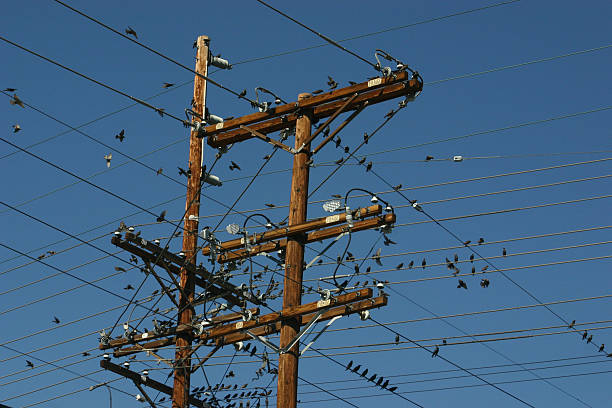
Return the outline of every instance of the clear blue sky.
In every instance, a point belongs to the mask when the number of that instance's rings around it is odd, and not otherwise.
[[[358,257],[382,247],[383,267],[366,260],[375,275],[354,277],[353,281],[388,280],[389,306],[371,313],[377,321],[430,349],[447,338],[440,355],[505,390],[511,397],[405,341],[395,345],[393,332],[356,316],[341,318],[313,346],[342,364],[352,360],[396,385],[399,393],[425,407],[525,407],[515,397],[535,407],[608,406],[612,360],[563,326],[562,318],[593,334],[593,343],[612,345],[610,257],[612,141],[610,130],[611,2],[518,1],[434,21],[429,20],[497,3],[491,0],[453,2],[272,2],[276,6],[335,40],[358,37],[342,44],[373,62],[374,49],[382,48],[421,72],[426,82],[421,96],[401,112],[356,154],[373,162],[373,169],[393,186],[399,184],[437,220],[463,240],[486,239],[476,250],[514,281],[516,285],[489,266],[489,288],[479,287],[481,277],[463,276],[469,290],[458,289],[443,260],[456,254],[465,262],[470,254],[447,231],[432,223],[376,177],[355,165],[346,165],[312,196],[308,217],[324,216],[320,202],[356,186],[378,192],[396,207],[398,225],[390,236],[398,245],[383,247],[378,231],[355,233],[349,250]],[[126,285],[138,286],[144,277],[136,270],[118,274],[113,268],[123,263],[2,205],[0,219],[3,230],[0,255],[0,403],[14,407],[108,407],[107,390],[87,391],[88,386],[111,380],[114,406],[135,406],[133,384],[99,368],[98,330],[114,325],[125,305],[125,301],[9,250],[7,246],[37,257],[47,251],[59,252],[43,261],[127,298]],[[78,2],[69,4],[121,31],[131,25],[143,43],[193,68],[193,41],[203,33],[211,38],[211,49],[235,63],[234,70],[211,73],[216,80],[237,91],[263,86],[291,102],[299,93],[324,88],[329,74],[343,86],[376,75],[365,63],[331,46],[289,52],[323,44],[319,38],[254,1],[216,2]],[[0,89],[15,88],[22,101],[74,127],[126,108],[82,128],[84,133],[183,183],[175,167],[187,167],[188,131],[179,124],[110,91],[56,67],[1,41]],[[160,94],[164,81],[177,84],[149,102],[181,117],[191,98],[193,75],[51,1],[3,3],[2,36],[141,99]],[[175,228],[132,206],[1,142],[2,201],[115,254],[109,238],[121,220],[137,227],[145,238],[167,237]],[[111,150],[31,109],[9,105],[10,98],[0,94],[2,137],[156,214],[165,208],[169,221],[182,217],[185,187],[114,152],[109,171],[103,158]],[[300,362],[300,377],[360,407],[382,404],[390,408],[414,406],[406,400],[378,388],[310,350]],[[284,218],[289,198],[291,157],[280,150],[235,207],[238,211],[260,210],[277,222]],[[261,165],[271,147],[253,139],[235,146],[213,169],[225,184],[204,189],[205,195],[229,206]],[[273,378],[269,375],[251,382],[261,361],[239,352],[230,368],[237,377],[221,379],[235,351],[231,346],[220,350],[205,368],[209,381],[265,387]],[[391,101],[368,108],[341,133],[342,144],[354,149],[397,103]],[[208,86],[207,105],[212,113],[227,117],[252,113],[250,105],[223,90]],[[324,179],[344,152],[330,144],[315,157],[311,189]],[[350,406],[301,381],[299,398],[303,407]],[[440,319],[434,317],[538,304],[519,285],[542,302],[572,301],[548,306],[557,316],[542,306]],[[152,378],[164,382],[168,370],[141,354],[131,365],[137,371],[149,366]],[[227,208],[204,197],[201,210],[210,225],[217,225]],[[308,286],[332,272],[335,261],[305,272]],[[420,263],[424,255],[431,268],[393,270],[400,263]],[[158,287],[148,278],[137,297],[142,300]],[[231,213],[221,225],[244,222],[244,216]],[[328,252],[332,259],[343,252],[345,238]],[[350,199],[352,207],[369,205],[368,197]],[[215,152],[208,146],[203,156],[210,168]],[[200,370],[193,378],[193,385],[207,385]],[[306,257],[309,261],[323,245],[313,244]],[[471,271],[469,261],[458,264],[462,274]],[[231,159],[241,165],[241,171],[227,169]],[[131,319],[139,319],[145,311],[136,308]],[[173,239],[170,247],[178,253],[180,240]],[[123,144],[113,137],[125,128]],[[450,160],[455,154],[465,157],[459,164]],[[317,300],[316,295],[305,295],[304,302]],[[153,326],[148,317],[139,328]],[[283,207],[268,210],[265,202]]]

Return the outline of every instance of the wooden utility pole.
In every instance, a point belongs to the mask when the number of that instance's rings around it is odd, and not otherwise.
[[[192,264],[196,264],[196,260],[198,221],[200,206],[200,191],[203,151],[203,139],[198,137],[198,132],[192,128],[190,139],[189,158],[189,165],[190,175],[188,179],[182,249],[185,256]],[[187,408],[189,404],[190,378],[191,372],[191,353],[192,333],[187,331],[177,335],[176,342],[175,361],[177,365],[174,370],[174,384],[172,396],[172,408]],[[194,297],[195,283],[195,273],[183,267],[180,272],[180,282],[181,292],[179,300],[179,309],[178,324],[190,324],[195,311],[191,303]],[[200,35],[197,40],[196,72],[207,77],[209,47],[209,37]],[[193,111],[204,118],[207,81],[196,75],[194,80]],[[194,219],[189,218],[194,215]]]
[[[304,264],[305,233],[288,238],[287,243],[285,261],[285,273],[283,297],[283,310],[301,304],[302,279]],[[293,165],[292,183],[290,197],[288,226],[305,223],[307,215],[307,205],[310,167],[307,163],[310,155],[310,144],[307,144],[301,152],[294,154]],[[299,342],[286,353],[281,353],[279,357],[279,366],[277,404],[277,408],[295,408],[297,403],[297,390],[299,347]],[[311,137],[311,110],[304,110],[296,121],[295,142],[295,150],[299,149],[305,141]],[[300,316],[282,321],[280,335],[280,348],[287,346],[297,335],[300,330]],[[307,93],[298,94],[298,102],[312,96]]]

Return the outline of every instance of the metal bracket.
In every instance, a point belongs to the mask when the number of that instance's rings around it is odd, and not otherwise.
[[[155,404],[145,391],[143,387],[136,381],[132,381],[142,394],[151,407],[152,408],[157,408]],[[147,381],[142,381],[145,382]]]
[[[358,115],[363,111],[368,104],[368,101],[363,102],[359,108],[355,111],[346,119],[332,132],[313,150],[312,154],[316,154],[320,150],[330,141],[347,125]]]
[[[304,270],[305,270],[312,266],[325,252],[329,249],[341,238],[345,235],[349,234],[349,231],[345,231],[340,234],[332,241],[314,258],[305,266]]]
[[[300,352],[300,356],[302,356],[311,346],[323,333],[333,322],[342,317],[343,316],[337,316],[333,318],[323,327],[323,329],[303,348]]]
[[[259,132],[244,125],[240,125],[240,129],[243,129],[251,133],[251,135],[260,139],[266,142],[282,149],[290,153],[294,154],[298,151],[270,137]]]

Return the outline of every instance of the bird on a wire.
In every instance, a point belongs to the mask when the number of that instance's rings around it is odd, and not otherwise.
[[[404,265],[403,263],[399,263],[396,267],[396,270],[402,269]]]
[[[277,206],[276,205],[271,203],[265,203],[265,206],[269,208],[273,208]]]
[[[162,85],[162,87],[166,89],[167,88],[169,88],[175,85],[176,84],[172,83],[164,82]]]
[[[421,265],[424,270],[426,266],[426,258],[423,258]]]
[[[168,212],[165,210],[164,209],[156,219],[157,222],[161,222],[165,221],[166,212]]]
[[[573,329],[576,323],[576,322],[575,318],[569,325],[568,327],[569,329]]]
[[[159,175],[163,173],[163,168],[159,168],[156,172],[156,175]]]
[[[386,118],[390,118],[394,115],[395,111],[393,109],[391,110],[390,111],[386,113],[384,117]]]
[[[605,348],[605,345],[602,343],[599,348],[599,352],[603,352]]]
[[[373,163],[371,160],[366,166],[366,172],[368,172],[372,169]]]
[[[370,137],[367,132],[364,132],[363,139],[365,144],[369,144],[368,143]]]
[[[115,135],[115,138],[119,140],[122,143],[125,138],[125,131],[123,128],[119,133]]]
[[[507,254],[506,248],[503,248],[502,253],[503,256],[505,257]]]
[[[482,238],[479,238],[478,243],[478,245],[480,245],[484,243],[485,242],[484,238],[480,237]]]
[[[585,330],[582,335],[582,340],[585,340],[587,338],[588,334],[589,333]]]
[[[128,35],[132,35],[133,36],[137,39],[138,39],[138,36],[135,30],[129,26],[127,27],[129,28],[125,29],[125,33]]]
[[[432,353],[431,357],[433,358],[434,357],[438,356],[439,350],[439,346],[436,345],[436,347]]]
[[[112,157],[112,153],[108,153],[110,154],[104,155],[104,158],[106,162],[107,168],[110,168],[111,164]]]
[[[7,92],[14,92],[18,89],[12,88],[6,88],[2,91]]]
[[[376,252],[374,256],[372,257],[376,263],[378,265],[382,267],[383,266],[381,260],[380,261],[381,253],[381,248],[379,248]]]
[[[463,242],[463,245],[468,246],[471,242],[471,240],[467,240]]]
[[[430,161],[434,159],[434,157],[430,155],[427,155],[425,159],[425,161]]]
[[[414,265],[414,261],[412,260],[411,260],[408,265],[408,269],[412,269],[413,265]]]
[[[242,89],[244,90],[240,92],[238,96],[238,98],[244,98],[246,96],[247,92],[247,90],[246,89]]]
[[[353,360],[349,361],[349,362],[346,367],[345,370],[350,370],[353,364]]]
[[[53,321],[55,324],[59,324],[60,323],[60,319],[56,316],[54,316]]]
[[[357,162],[361,165],[363,165],[365,163],[366,159],[365,155],[364,157],[363,157]]]
[[[469,258],[471,263],[473,263],[474,259],[474,254],[471,254]]]
[[[590,335],[587,339],[587,344],[591,342],[593,338],[593,335]]]
[[[25,109],[25,107],[23,102],[15,93],[12,98],[9,102],[12,105],[16,105],[21,107]]]

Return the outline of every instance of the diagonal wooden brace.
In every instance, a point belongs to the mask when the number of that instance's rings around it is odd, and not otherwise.
[[[270,137],[259,132],[244,125],[240,125],[240,129],[244,129],[251,133],[251,135],[260,139],[266,142],[282,149],[290,153],[295,154],[296,150]]]

